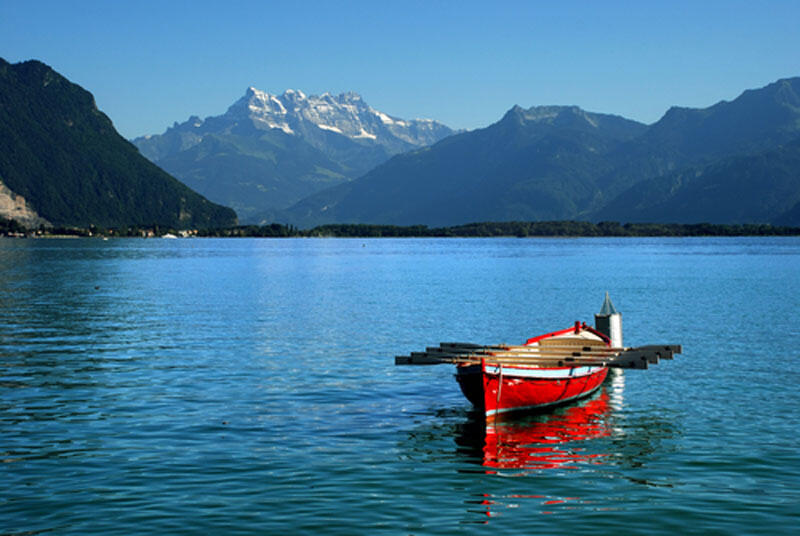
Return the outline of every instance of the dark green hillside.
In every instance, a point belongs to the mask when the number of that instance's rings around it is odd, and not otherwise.
[[[759,89],[747,90],[731,102],[723,101],[705,109],[671,108],[662,119],[651,127],[641,141],[651,151],[669,151],[689,160],[700,158],[711,159],[726,156],[733,153],[744,154],[776,146],[795,138],[800,127],[800,77],[780,80]]]
[[[222,226],[235,224],[236,216],[232,210],[210,202],[175,179],[143,157],[134,146],[117,133],[108,117],[97,109],[91,94],[63,77],[41,62],[31,61],[12,65],[0,58],[0,180],[15,193],[23,196],[40,215],[55,225],[102,226],[147,225],[156,224],[176,228]]]
[[[645,179],[669,175],[689,166],[700,167],[723,158],[753,154],[774,148],[795,138],[800,134],[800,77],[779,80],[762,88],[745,91],[733,101],[723,101],[709,107],[700,109],[673,107],[657,122],[650,126],[643,135],[617,147],[608,157],[615,163],[612,171],[599,177],[597,181],[602,193],[593,207],[598,209],[635,184]]]
[[[794,206],[778,217],[775,220],[776,225],[787,226],[800,227],[800,202],[797,202]]]
[[[515,106],[499,122],[486,128],[449,137],[430,147],[397,156],[359,179],[312,196],[292,208],[287,216],[290,222],[306,227],[333,222],[371,223],[401,225],[421,224],[441,226],[473,221],[550,220],[577,217],[598,193],[593,178],[611,166],[605,155],[618,144],[641,133],[646,126],[619,117],[589,113],[575,107],[537,107],[527,110]]]
[[[800,139],[774,149],[747,156],[729,157],[705,166],[694,166],[675,173],[642,182],[621,195],[594,216],[599,220],[613,219],[634,222],[688,223],[702,221],[720,224],[745,223],[773,223],[781,225],[797,225],[799,221],[791,212],[800,202]]]

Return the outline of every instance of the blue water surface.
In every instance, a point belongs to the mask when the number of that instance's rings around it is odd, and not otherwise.
[[[0,534],[490,534],[676,534],[767,534],[795,532],[800,518],[800,327],[800,238],[667,238],[663,239],[111,239],[0,240]],[[393,357],[446,341],[509,343],[593,319],[607,290],[622,314],[626,344],[679,343],[685,353],[647,370],[614,374],[594,398],[544,414],[523,417],[488,434],[459,391],[450,366],[395,367]]]

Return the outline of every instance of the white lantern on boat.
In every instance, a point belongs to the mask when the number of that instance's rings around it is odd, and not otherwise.
[[[595,315],[595,328],[600,332],[604,334],[610,338],[612,347],[621,348],[623,344],[622,325],[622,315],[616,309],[610,299],[608,292],[606,292],[605,299],[600,312]]]

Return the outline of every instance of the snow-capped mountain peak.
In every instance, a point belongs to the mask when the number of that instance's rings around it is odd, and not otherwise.
[[[322,135],[338,134],[360,143],[372,143],[392,148],[394,152],[428,145],[452,133],[448,127],[432,120],[402,120],[376,110],[369,106],[357,92],[347,92],[336,95],[326,92],[320,95],[307,95],[300,90],[288,89],[280,95],[269,94],[250,86],[244,96],[231,106],[225,116],[236,121],[249,120],[257,129],[264,130],[278,129],[287,134],[300,136],[312,142]]]
[[[287,89],[281,94],[271,94],[252,86],[222,114],[201,119],[195,115],[181,123],[176,123],[162,134],[134,140],[141,153],[210,199],[234,208],[243,222],[260,221],[276,210],[284,210],[307,196],[336,185],[358,178],[396,154],[432,144],[453,133],[447,126],[428,120],[404,120],[371,108],[358,93],[308,95],[297,89]]]
[[[370,107],[359,94],[352,92],[336,94],[307,95],[298,89],[287,89],[281,94],[271,94],[252,86],[223,114],[202,119],[194,115],[184,122],[176,123],[161,135],[134,140],[142,153],[157,164],[171,158],[183,158],[193,162],[220,155],[227,159],[246,155],[247,165],[226,169],[225,179],[270,173],[280,177],[292,176],[302,183],[309,177],[323,177],[326,184],[344,177],[355,178],[396,154],[430,145],[454,133],[446,126],[433,120],[401,119]],[[247,198],[237,204],[237,210],[250,210]]]

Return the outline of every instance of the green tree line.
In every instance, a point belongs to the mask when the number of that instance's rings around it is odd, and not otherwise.
[[[545,222],[492,222],[472,223],[458,226],[430,228],[424,225],[406,226],[363,224],[332,224],[319,226],[309,230],[303,230],[290,225],[276,223],[260,226],[253,225],[200,229],[192,232],[192,236],[207,237],[262,237],[277,238],[300,237],[383,238],[412,237],[630,237],[751,236],[800,236],[800,228],[776,226],[768,224],[743,224],[729,225],[703,223],[691,224],[662,224],[603,222],[598,223],[575,221],[549,221]],[[168,233],[179,234],[178,230],[158,225],[111,228],[92,226],[87,228],[67,227],[28,229],[11,220],[0,220],[0,235],[28,234],[90,236],[162,236]]]

